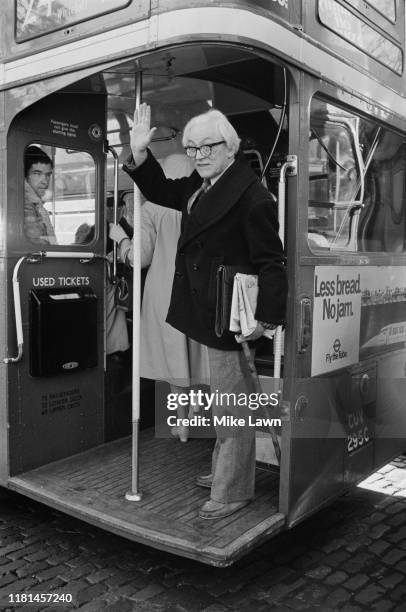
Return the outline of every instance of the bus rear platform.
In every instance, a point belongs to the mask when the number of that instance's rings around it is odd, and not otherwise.
[[[10,478],[9,488],[75,517],[134,541],[218,567],[226,567],[259,544],[284,528],[286,518],[278,511],[279,473],[256,469],[256,499],[240,511],[224,519],[207,521],[198,517],[198,508],[209,498],[209,490],[196,486],[195,481],[197,475],[209,472],[213,439],[190,439],[186,444],[173,439],[159,439],[154,437],[154,428],[141,431],[140,440],[140,490],[143,498],[138,502],[127,501],[124,494],[131,489],[131,437],[121,438],[76,455],[45,465]]]

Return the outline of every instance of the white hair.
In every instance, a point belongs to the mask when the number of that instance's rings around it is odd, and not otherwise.
[[[209,122],[216,127],[219,133],[227,144],[227,147],[235,153],[238,151],[241,140],[236,131],[225,115],[220,111],[216,109],[210,109],[210,110],[202,114],[196,116],[189,120],[183,131],[182,142],[183,146],[186,146],[189,139],[191,129],[198,123]]]

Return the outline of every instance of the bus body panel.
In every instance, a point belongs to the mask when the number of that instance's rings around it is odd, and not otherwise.
[[[102,55],[104,60],[112,61],[127,57],[130,52],[136,53],[140,51],[153,49],[157,46],[190,42],[190,30],[194,29],[196,40],[226,40],[260,46],[264,49],[269,49],[271,41],[281,58],[303,68],[332,82],[339,82],[344,88],[358,92],[362,96],[375,101],[379,100],[381,105],[387,109],[393,108],[400,115],[405,115],[406,101],[395,92],[402,92],[403,80],[399,78],[395,88],[389,89],[381,84],[377,76],[372,76],[351,65],[350,61],[331,54],[330,50],[315,44],[310,37],[302,37],[295,28],[288,28],[278,21],[271,21],[264,12],[255,13],[248,11],[244,13],[240,5],[232,9],[228,7],[208,7],[205,3],[204,7],[181,8],[177,10],[159,13],[149,20],[144,20],[105,34],[96,34],[90,39],[82,39],[66,45],[63,54],[55,55],[53,51],[43,51],[31,56],[29,63],[19,60],[4,63],[3,87],[15,86],[22,81],[30,82],[30,75],[34,72],[50,77],[80,66],[84,68],[92,62],[95,66]],[[82,61],[87,56],[87,62]]]
[[[103,325],[104,263],[82,264],[76,261],[60,261],[51,260],[34,264],[26,264],[20,273],[20,285],[24,335],[26,339],[24,361],[9,368],[8,391],[10,474],[14,475],[83,450],[103,442],[104,438],[103,383]],[[69,370],[59,375],[55,374],[31,376],[30,371],[30,354],[34,349],[30,345],[30,326],[37,324],[30,321],[29,310],[35,285],[42,279],[55,282],[50,293],[51,299],[58,289],[64,287],[67,280],[85,282],[87,291],[91,290],[97,299],[98,344],[97,365],[81,371]],[[57,346],[53,350],[63,352],[67,341],[66,334],[75,334],[75,327],[80,326],[80,321],[76,319],[78,300],[73,299],[68,323],[65,312],[63,318],[57,311],[50,331],[55,333],[54,342]],[[10,324],[9,348],[13,346],[15,331]],[[16,261],[11,257],[8,261],[10,277]],[[69,360],[66,364],[75,367],[80,358]],[[72,351],[72,355],[83,354],[83,347]],[[66,295],[71,295],[77,290],[72,287]],[[46,327],[49,322],[45,320],[41,324]],[[13,321],[12,312],[8,320]]]
[[[384,464],[389,458],[400,453],[404,452],[404,441],[406,436],[405,427],[406,369],[406,351],[404,348],[386,353],[377,358],[377,394],[376,427],[375,459],[374,466],[378,467]]]
[[[10,462],[9,470],[12,475],[102,443],[104,439],[104,288],[105,284],[104,239],[104,179],[105,97],[100,89],[86,95],[76,92],[86,86],[81,82],[73,89],[47,98],[33,105],[14,120],[8,139],[9,167],[7,210],[8,228],[7,259],[5,269],[10,290],[14,268],[21,257],[26,257],[19,270],[20,293],[24,342],[24,353],[21,362],[4,366],[8,374],[8,411]],[[23,153],[31,144],[46,150],[53,156],[54,199],[49,208],[60,244],[45,244],[31,241],[24,233],[24,182]],[[8,299],[8,356],[17,353],[16,334],[13,300]],[[84,244],[77,244],[79,228],[88,233],[92,223],[97,227],[96,237]],[[37,361],[43,359],[45,350],[51,350],[58,365],[44,362],[37,371]],[[74,252],[86,251],[99,253],[103,258],[82,260]],[[41,255],[40,251],[60,251],[62,256],[71,254],[73,258],[51,258]],[[95,315],[97,321],[94,332],[88,329]],[[88,160],[87,172],[83,173],[82,160]],[[85,317],[88,322],[85,327],[79,317]],[[94,346],[85,346],[87,337]]]
[[[134,1],[116,0],[115,7],[111,1],[109,11],[103,15],[94,1],[93,17],[90,13],[87,20],[85,13],[86,7],[79,7],[69,24],[64,17],[60,5],[42,5],[36,0],[29,5],[23,0],[5,0],[4,19],[1,30],[5,61],[31,54],[41,50],[53,48],[100,33],[104,33],[119,27],[145,20],[150,16],[182,9],[196,9],[203,6],[216,9],[223,7],[225,3],[217,0],[206,2],[199,0],[162,0],[151,2],[151,0],[138,0]],[[288,2],[288,0],[235,0],[226,4],[232,8],[244,9],[296,24],[301,22],[301,2]],[[21,36],[19,41],[15,41],[15,31],[6,25],[15,22],[14,8],[17,1],[21,5],[18,23]],[[50,14],[44,19],[49,10]],[[68,6],[70,1],[65,0]],[[23,28],[25,21],[27,25]]]
[[[288,515],[288,525],[293,525],[354,484],[358,483],[402,451],[406,435],[404,411],[405,383],[405,347],[406,311],[400,293],[406,285],[405,252],[370,252],[339,251],[321,252],[307,256],[302,253],[310,253],[308,233],[302,229],[308,226],[309,186],[307,172],[299,176],[299,193],[297,210],[290,217],[291,224],[295,224],[297,240],[301,243],[298,260],[298,270],[295,291],[295,322],[297,326],[295,372],[291,395],[286,397],[290,408],[289,438],[290,468],[288,476],[289,484],[281,484],[281,510]],[[314,95],[326,95],[331,102],[351,109],[356,113],[368,113],[377,122],[383,118],[376,109],[344,91],[335,88],[330,84],[315,80],[305,74],[301,91],[301,144],[297,151],[303,167],[308,162],[310,104]],[[369,304],[365,292],[375,287],[387,292],[384,304]],[[301,306],[308,300],[310,321],[301,321]],[[339,302],[343,302],[342,319],[337,315]],[[319,325],[322,317],[331,321],[327,327]],[[345,296],[345,286],[354,292]],[[347,341],[339,335],[345,331]],[[353,279],[347,286],[344,279]],[[327,331],[332,339],[326,341]],[[333,310],[337,307],[337,313],[332,317]],[[337,283],[343,291],[337,292]],[[322,300],[323,310],[318,310]],[[332,280],[336,285],[334,292]]]
[[[0,360],[0,456],[0,484],[5,485],[8,479],[9,473],[8,469],[9,461],[8,436],[7,401],[7,367],[3,360],[3,354]],[[3,256],[0,256],[0,281],[2,289],[0,293],[0,346],[7,347],[7,312],[8,292],[6,278],[6,261]],[[3,213],[4,209],[1,210],[2,219],[4,219]],[[3,202],[6,200],[2,197]],[[4,347],[2,352],[4,353]]]
[[[404,43],[404,4],[399,0],[393,0],[393,14],[389,12],[385,16],[374,7],[361,2],[354,2],[350,8],[338,0],[312,0],[304,2],[281,0],[257,0],[249,2],[245,0],[235,0],[226,4],[235,9],[243,9],[290,24],[299,31],[303,31],[320,44],[350,61],[358,64],[360,68],[379,78],[386,79],[395,89],[405,91],[401,80],[394,70],[377,61],[368,47],[369,37],[375,44],[375,51],[379,51],[386,45],[392,45],[394,51],[401,49]],[[2,35],[6,60],[35,52],[39,49],[53,48],[71,41],[80,40],[87,36],[108,31],[113,28],[140,21],[152,16],[183,9],[198,9],[203,6],[213,9],[223,7],[225,3],[216,1],[202,3],[201,0],[161,0],[152,3],[148,0],[139,0],[126,6],[124,1],[111,3],[106,15],[99,15],[97,4],[93,10],[78,8],[69,21],[57,5],[50,7],[51,14],[45,19],[46,5],[37,6],[35,1],[29,5],[20,1],[18,26],[20,41],[15,42],[13,30],[5,25],[14,22],[14,2],[7,3]],[[364,37],[368,43],[363,47],[362,40],[354,36],[346,39],[345,28],[365,30]],[[337,26],[343,27],[343,33],[339,33],[333,19],[337,19]],[[325,12],[331,16],[331,23],[322,17]],[[384,54],[385,62],[388,54]],[[403,57],[401,67],[403,72]]]

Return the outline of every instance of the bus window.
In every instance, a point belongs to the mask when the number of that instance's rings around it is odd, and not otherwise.
[[[33,244],[82,245],[93,241],[94,232],[89,231],[95,226],[95,163],[91,155],[80,151],[34,143],[28,146],[24,152],[25,177],[24,200],[24,233]]]
[[[97,16],[112,12],[129,5],[132,0],[88,0],[84,1],[76,0],[59,0],[58,2],[39,0],[16,0],[16,40],[20,42],[62,29],[66,27]]]
[[[313,251],[323,250],[376,251],[401,252],[405,247],[405,146],[400,136],[345,110],[319,99],[312,100],[309,136],[309,196],[308,219],[308,244]]]
[[[396,18],[396,11],[395,0],[367,0],[368,4],[372,5],[376,10],[386,17],[389,21],[395,22]]]
[[[319,0],[318,9],[318,16],[322,24],[333,32],[385,66],[397,73],[401,75],[403,72],[403,55],[401,47],[395,44],[386,35],[383,35],[370,25],[365,18],[357,16],[335,0]],[[379,7],[384,11],[385,9],[381,2]],[[386,14],[390,20],[390,6],[389,10]]]

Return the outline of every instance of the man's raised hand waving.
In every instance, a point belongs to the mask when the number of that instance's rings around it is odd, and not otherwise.
[[[151,128],[151,109],[149,105],[145,103],[141,103],[139,107],[134,110],[134,120],[132,130],[130,136],[130,145],[135,165],[138,166],[142,164],[147,158],[147,149],[151,143],[153,135],[157,128]]]

